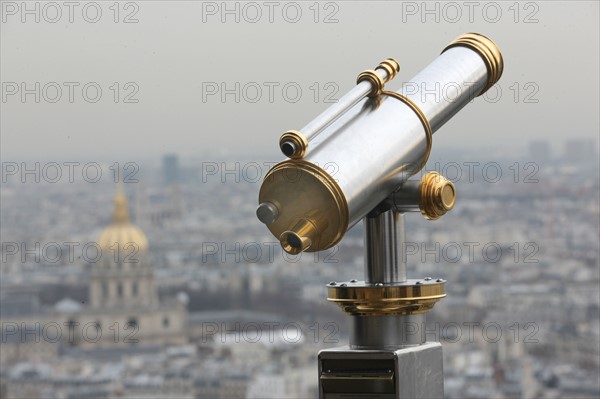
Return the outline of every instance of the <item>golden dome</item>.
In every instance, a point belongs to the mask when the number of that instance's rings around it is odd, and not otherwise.
[[[139,251],[146,251],[148,248],[148,242],[144,233],[137,227],[130,223],[127,206],[127,199],[120,188],[114,200],[115,207],[113,213],[113,218],[112,222],[101,234],[99,238],[98,243],[102,250],[111,251],[116,251],[115,243],[118,243],[118,249],[123,255],[132,254],[135,248]],[[128,247],[127,244],[133,244],[133,248]]]

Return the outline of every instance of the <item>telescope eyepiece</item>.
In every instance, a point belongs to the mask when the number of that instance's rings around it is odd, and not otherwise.
[[[282,234],[281,241],[282,248],[288,253],[295,255],[300,253],[309,248],[312,243],[309,237],[301,237],[296,233],[289,231],[287,231]]]
[[[288,157],[292,157],[297,151],[297,149],[293,142],[289,141],[286,141],[281,144],[281,149],[284,155]]]
[[[302,133],[295,130],[291,130],[286,132],[280,137],[279,144],[281,151],[289,158],[295,159],[302,158],[304,155],[308,146],[308,140]]]
[[[296,223],[292,229],[283,232],[280,237],[280,243],[285,252],[295,255],[302,252],[310,248],[314,240],[318,238],[318,231],[314,221],[310,219],[303,218]]]

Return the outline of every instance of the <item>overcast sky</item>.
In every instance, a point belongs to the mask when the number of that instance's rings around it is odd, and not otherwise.
[[[37,2],[27,2],[29,8],[40,12],[24,13],[21,2],[2,2],[1,38],[1,152],[2,160],[57,159],[108,159],[136,154],[136,158],[156,158],[169,151],[184,156],[223,153],[264,153],[266,149],[276,149],[278,138],[283,131],[300,128],[327,106],[325,98],[337,98],[354,85],[356,75],[387,57],[395,57],[403,67],[399,76],[388,87],[394,89],[410,79],[440,53],[447,43],[463,32],[476,31],[491,37],[501,48],[505,62],[500,98],[477,99],[435,135],[435,146],[495,146],[505,148],[521,147],[530,140],[547,138],[560,143],[567,137],[599,138],[599,2],[483,2],[427,3],[429,14],[421,2],[333,2],[316,6],[314,2],[228,3],[231,13],[223,13],[222,2],[144,1],[121,3],[118,11],[111,2],[76,2],[72,9],[60,2],[50,6]],[[232,91],[222,100],[220,92],[224,85]],[[22,88],[33,90],[22,98]]]

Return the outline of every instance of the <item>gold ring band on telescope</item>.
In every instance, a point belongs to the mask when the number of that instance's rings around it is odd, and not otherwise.
[[[400,69],[400,65],[399,64],[396,60],[392,58],[388,58],[388,59],[382,61],[375,69],[375,70],[380,69],[384,69],[387,73],[387,77],[384,81],[384,83],[386,83],[395,78],[395,76],[399,73]]]
[[[430,155],[432,146],[432,140],[433,132],[429,123],[429,122],[419,107],[411,100],[401,94],[394,92],[388,91],[384,91],[381,95],[386,95],[394,98],[401,101],[405,104],[415,112],[419,118],[424,128],[426,136],[427,142],[427,146],[424,158],[418,169],[413,172],[416,173],[422,169],[426,164]]]
[[[361,82],[366,80],[371,83],[372,89],[368,96],[372,98],[379,96],[383,92],[384,86],[384,82],[382,78],[373,70],[365,70],[358,75],[357,80],[357,84],[361,83]]]
[[[490,39],[483,35],[476,33],[465,33],[457,38],[444,48],[442,54],[446,51],[451,48],[460,46],[470,48],[479,54],[482,58],[486,66],[488,73],[488,78],[487,83],[478,95],[482,95],[499,80],[503,72],[503,57],[497,45]]]

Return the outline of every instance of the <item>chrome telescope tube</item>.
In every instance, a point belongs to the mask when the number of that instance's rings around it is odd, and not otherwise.
[[[327,249],[339,242],[347,230],[389,196],[397,187],[422,168],[426,162],[432,145],[432,134],[475,97],[481,94],[498,81],[502,73],[503,63],[501,53],[491,40],[479,34],[469,33],[461,36],[448,45],[436,59],[397,92],[383,91],[373,98],[363,98],[327,126],[323,127],[318,136],[322,138],[304,157],[282,161],[271,169],[260,188],[258,217],[280,241],[284,250],[290,253]]]

